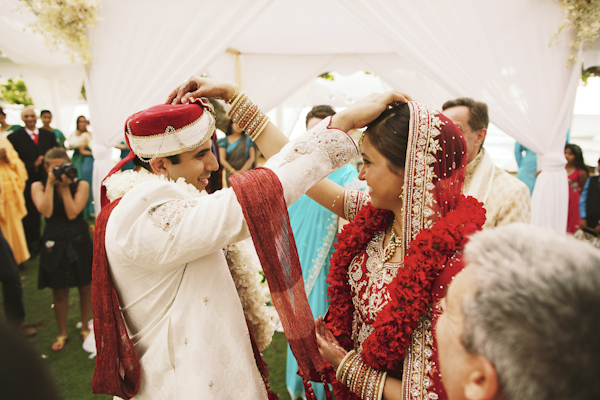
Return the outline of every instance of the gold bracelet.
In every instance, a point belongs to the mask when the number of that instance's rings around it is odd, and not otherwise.
[[[374,400],[382,400],[385,383],[387,376],[387,370],[380,375],[379,380],[379,386],[377,389],[377,393],[375,397],[374,396]]]
[[[360,357],[358,354],[357,356],[353,358],[346,375],[346,378],[344,383],[351,391],[352,384],[353,382],[356,369],[360,366],[359,361],[360,361]]]
[[[256,140],[266,127],[268,126],[269,122],[269,118],[267,117],[266,116],[262,123],[259,127],[256,132],[253,136],[252,141],[256,141]]]
[[[237,84],[235,84],[235,89],[234,93],[231,97],[227,102],[229,104],[231,104],[236,97],[239,89],[239,85]]]
[[[376,388],[378,387],[378,383],[380,378],[381,372],[377,370],[373,369],[372,368],[371,378],[370,376],[368,387],[365,393],[364,398],[364,399],[369,400],[373,400],[376,393]]]
[[[233,113],[239,105],[241,99],[245,97],[245,92],[242,91],[234,100],[232,103],[230,108],[227,113],[227,116],[231,118],[231,117]]]
[[[355,354],[356,354],[355,350],[352,350],[348,352],[347,353],[338,366],[337,370],[336,371],[336,379],[339,383],[341,380],[341,373],[344,369],[345,364],[348,359]]]
[[[245,131],[252,141],[255,141],[268,124],[269,119],[247,96],[243,91],[233,101],[231,107],[227,113],[230,118],[239,125],[242,130]]]
[[[351,365],[358,356],[359,355],[355,352],[346,362],[346,363],[341,375],[341,380],[339,380],[340,383],[345,384],[349,370],[350,370]]]

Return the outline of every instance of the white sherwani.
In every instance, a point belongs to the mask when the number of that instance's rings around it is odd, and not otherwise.
[[[224,189],[214,194],[199,193],[189,185],[167,181],[142,173],[124,173],[107,184],[109,196],[118,197],[126,192],[111,214],[106,227],[106,248],[112,277],[128,330],[141,363],[141,381],[139,393],[134,399],[266,399],[266,391],[254,359],[243,312],[222,248],[250,236],[233,189]],[[276,173],[282,184],[288,206],[315,183],[358,156],[358,152],[353,140],[341,131],[328,128],[329,118],[287,146],[264,165]],[[258,185],[256,195],[262,195]]]
[[[483,147],[477,157],[467,164],[466,173],[463,189],[463,194],[471,195],[484,204],[486,211],[486,221],[482,228],[490,228],[519,222],[529,224],[531,217],[531,201],[529,188],[523,182],[505,171],[492,164],[488,154]],[[478,177],[480,182],[476,182]]]

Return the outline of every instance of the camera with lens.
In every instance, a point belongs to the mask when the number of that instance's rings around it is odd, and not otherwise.
[[[78,175],[76,167],[71,163],[70,162],[66,162],[58,166],[53,168],[53,172],[55,176],[58,181],[62,181],[61,177],[64,174],[69,178],[72,180],[76,179]]]

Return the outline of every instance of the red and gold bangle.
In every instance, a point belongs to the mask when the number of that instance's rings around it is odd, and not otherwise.
[[[347,360],[352,357],[356,354],[355,350],[350,350],[352,351],[347,352],[343,359],[341,361],[336,371],[336,379],[339,383],[340,382],[342,381],[341,377],[344,370],[347,365]]]
[[[346,361],[344,368],[342,371],[339,382],[343,384],[345,384],[348,374],[350,367],[353,362],[358,356],[358,355],[355,351],[352,356],[347,360]]]
[[[265,117],[254,134],[253,134],[252,139],[254,142],[258,138],[261,133],[262,133],[269,123],[269,118],[265,116]]]

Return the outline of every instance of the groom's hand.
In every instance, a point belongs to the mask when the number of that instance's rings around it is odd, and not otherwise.
[[[226,101],[230,100],[235,91],[235,87],[233,84],[218,81],[207,78],[193,76],[171,92],[165,104],[187,104],[190,97],[202,97],[218,99]]]
[[[403,94],[397,91],[389,91],[382,94],[378,93],[374,93],[361,100],[350,107],[334,115],[331,122],[330,127],[337,128],[347,132],[353,129],[358,129],[362,128],[374,120],[385,111],[390,104],[395,103],[406,103],[407,99]]]

